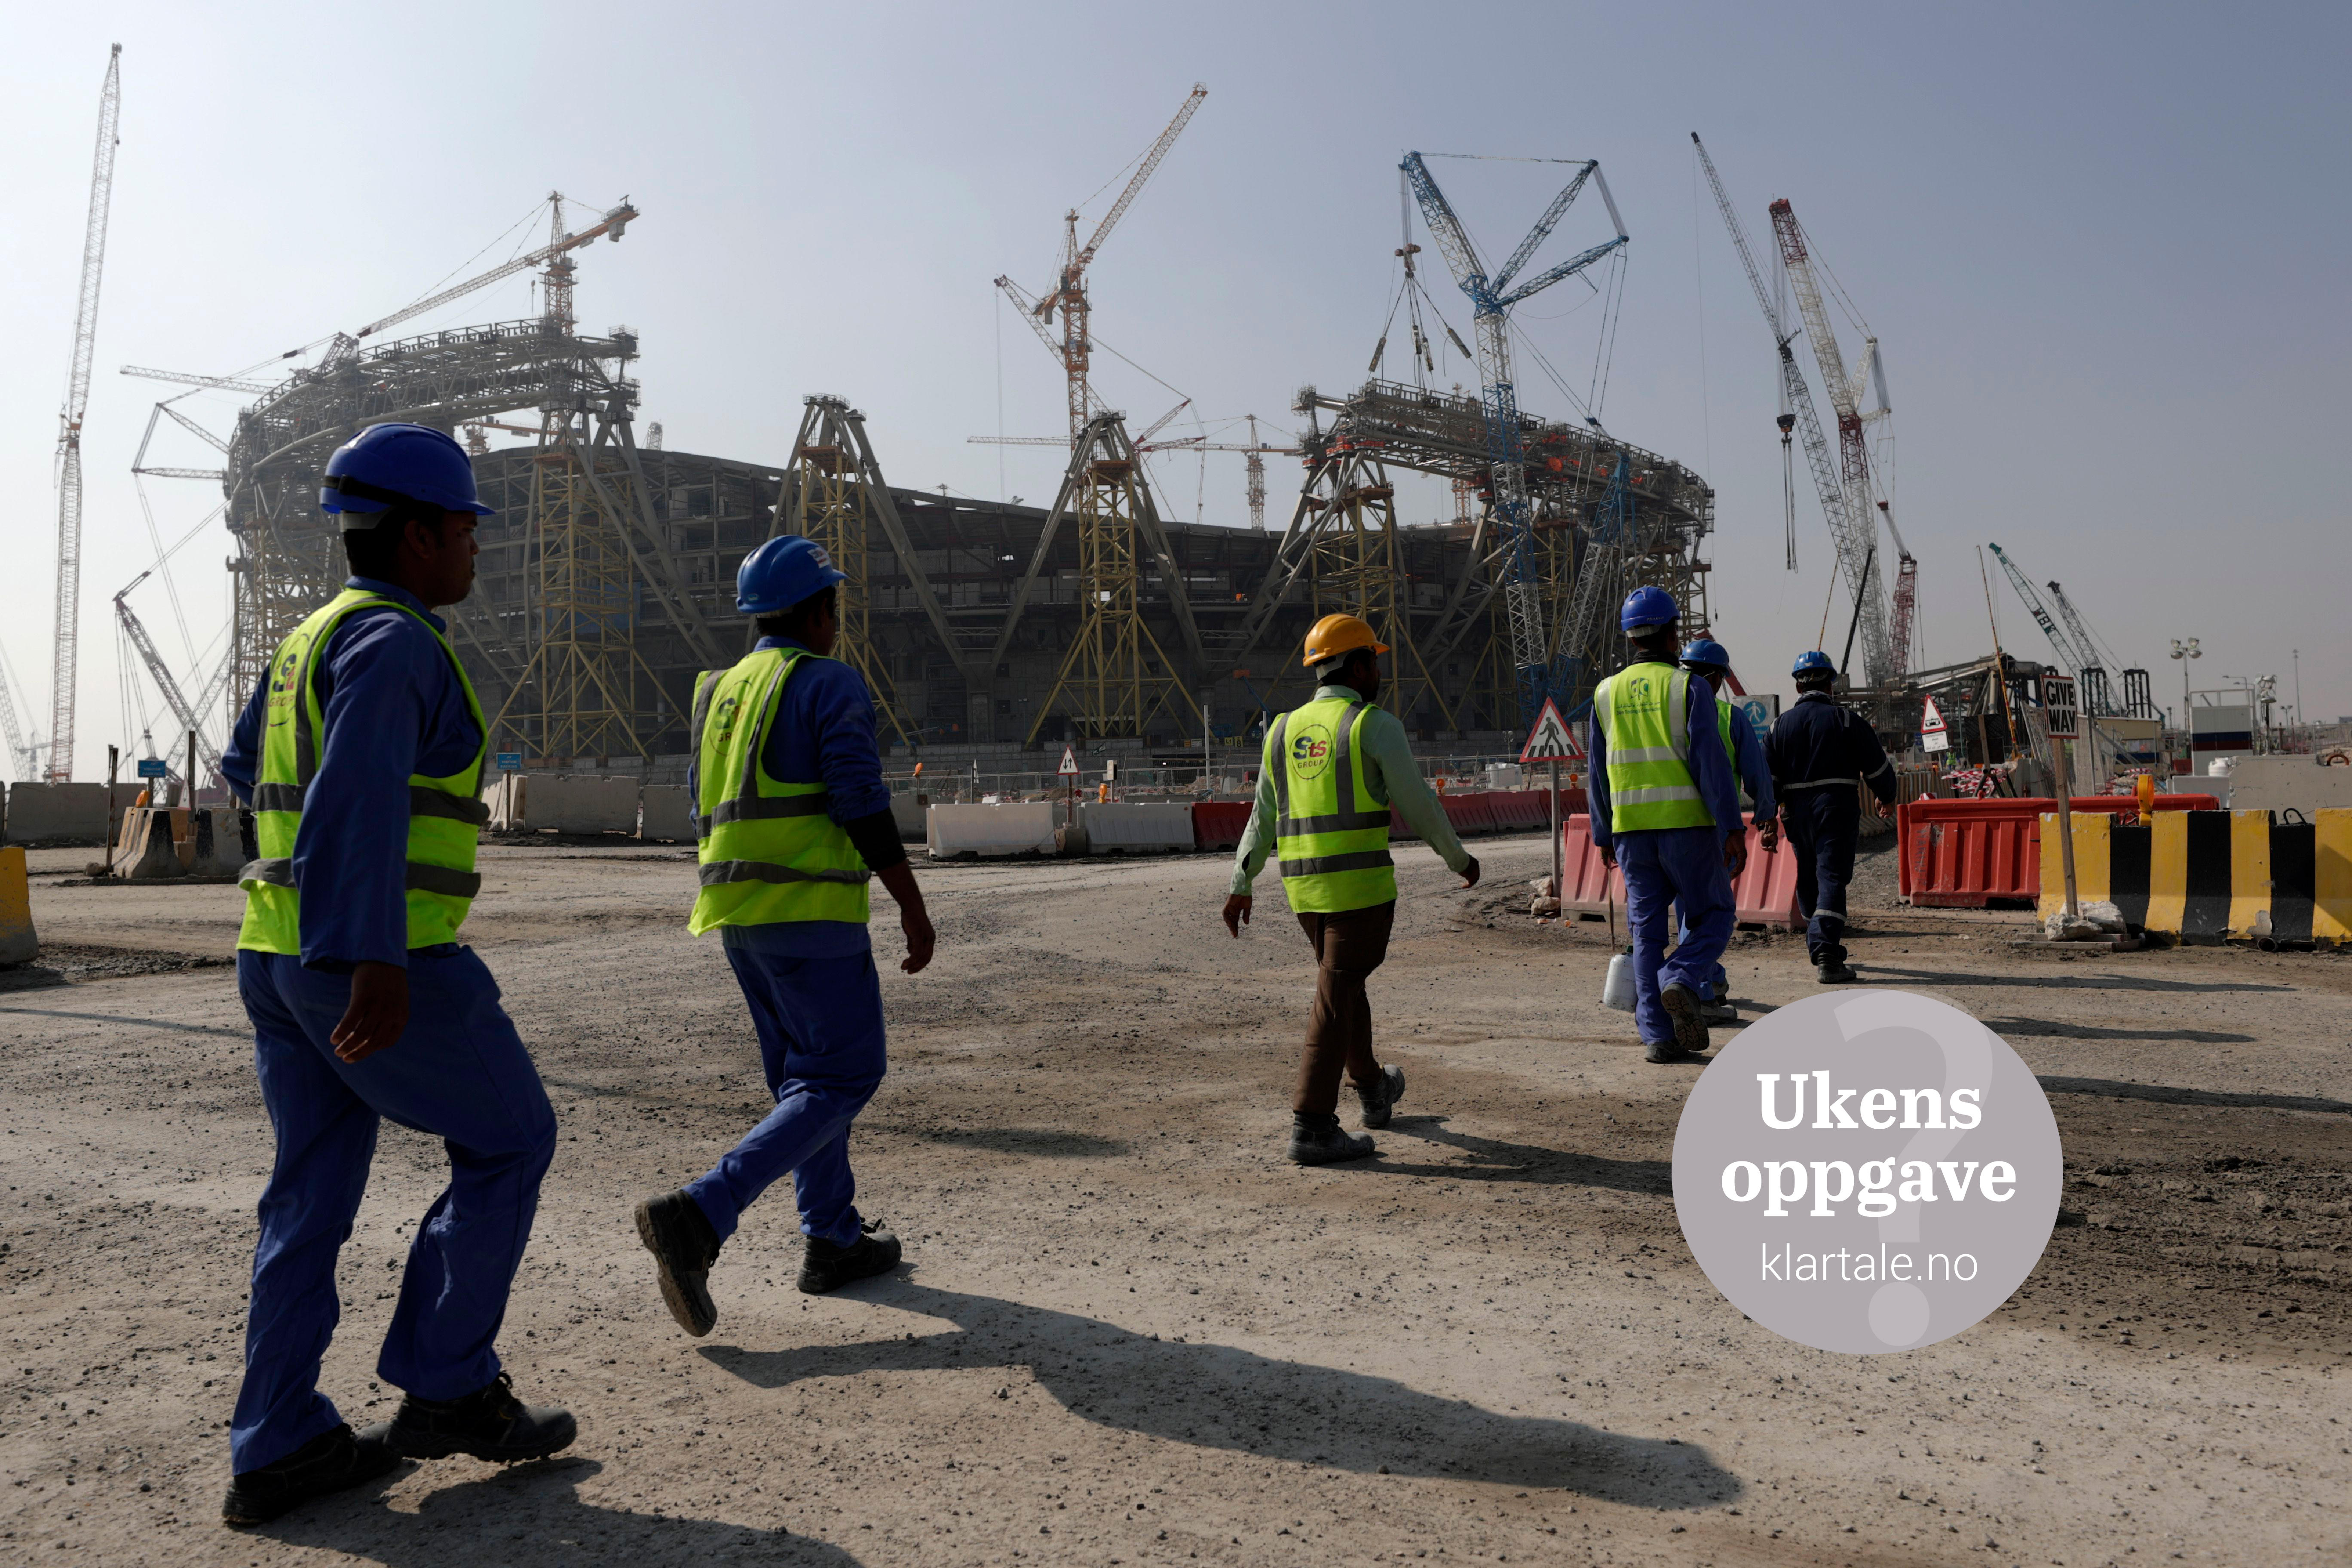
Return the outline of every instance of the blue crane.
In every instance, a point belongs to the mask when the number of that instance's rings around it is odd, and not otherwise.
[[[1531,721],[1553,689],[1553,674],[1536,567],[1532,510],[1526,480],[1523,444],[1507,338],[1507,312],[1515,304],[1584,269],[1628,244],[1628,237],[1596,161],[1586,161],[1540,216],[1502,267],[1491,275],[1418,152],[1411,152],[1400,164],[1433,239],[1473,307],[1475,354],[1480,367],[1492,489],[1502,521],[1498,574],[1508,616],[1523,721]],[[1558,224],[1588,181],[1598,185],[1616,236],[1514,286],[1515,278]]]

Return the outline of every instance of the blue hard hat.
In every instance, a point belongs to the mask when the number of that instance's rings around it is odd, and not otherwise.
[[[1685,647],[1680,661],[1685,668],[1729,670],[1731,663],[1728,654],[1722,645],[1709,638],[1698,638]]]
[[[1792,668],[1792,676],[1801,677],[1811,674],[1835,674],[1835,667],[1825,652],[1811,650],[1800,655]]]
[[[1641,634],[1671,626],[1679,619],[1679,609],[1674,598],[1662,588],[1648,585],[1635,589],[1624,601],[1621,612],[1621,628],[1630,634]]]
[[[738,572],[737,609],[751,616],[774,616],[846,579],[845,574],[835,568],[827,552],[814,541],[800,535],[781,535],[764,542],[745,558]]]
[[[330,456],[320,494],[320,507],[331,513],[354,514],[343,523],[347,530],[373,528],[377,520],[370,516],[402,502],[415,502],[446,510],[492,515],[493,510],[479,503],[470,460],[458,442],[443,431],[417,424],[384,423],[370,426]]]

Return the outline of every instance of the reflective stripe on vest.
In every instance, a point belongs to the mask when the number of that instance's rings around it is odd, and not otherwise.
[[[781,709],[784,687],[803,662],[822,657],[798,648],[757,649],[727,672],[707,672],[698,679],[690,722],[691,743],[697,761],[698,894],[688,925],[698,934],[719,926],[824,921],[865,923],[869,917],[869,871],[844,829],[827,816],[828,797],[823,784],[784,784],[767,773],[762,752]]]
[[[1649,831],[1712,825],[1714,819],[1702,799],[1689,766],[1688,703],[1691,676],[1688,672],[1655,660],[1629,666],[1600,684],[1592,706],[1607,748],[1607,780],[1613,832]]]
[[[1373,798],[1366,784],[1360,734],[1374,709],[1361,700],[1319,699],[1277,719],[1268,733],[1263,763],[1276,790],[1276,848],[1286,899],[1297,912],[1339,912],[1395,900],[1396,886],[1389,842],[1391,817],[1386,803]]]
[[[303,621],[273,655],[269,668],[261,763],[252,799],[258,857],[239,870],[247,903],[238,947],[294,955],[300,952],[299,893],[292,868],[304,805],[318,768],[325,719],[316,683],[324,649],[341,623],[362,610],[385,606],[432,624],[405,604],[363,590],[347,589]],[[478,796],[481,770],[488,754],[488,727],[471,684],[447,639],[436,628],[434,635],[456,674],[482,742],[466,769],[444,777],[412,775],[408,781],[404,888],[406,945],[413,949],[454,942],[482,881],[475,868],[479,829],[490,814]],[[336,889],[313,888],[314,894],[332,898]]]

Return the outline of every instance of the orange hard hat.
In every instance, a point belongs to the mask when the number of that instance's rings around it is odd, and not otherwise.
[[[1313,627],[1306,639],[1303,662],[1311,667],[1360,648],[1369,648],[1376,654],[1388,653],[1388,647],[1379,642],[1369,624],[1358,616],[1345,614],[1335,614],[1322,618]]]

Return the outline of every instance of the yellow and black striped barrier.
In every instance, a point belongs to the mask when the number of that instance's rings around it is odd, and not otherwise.
[[[2130,928],[2203,944],[2246,940],[2262,943],[2352,944],[2352,809],[2321,809],[2306,819],[2298,812],[2160,812],[2148,824],[2121,825],[2108,813],[2072,815],[2078,894],[2084,901],[2113,901]],[[2040,912],[2045,919],[2062,907],[2063,884],[2056,816],[2042,816]]]

